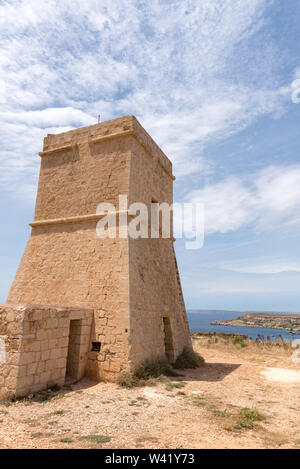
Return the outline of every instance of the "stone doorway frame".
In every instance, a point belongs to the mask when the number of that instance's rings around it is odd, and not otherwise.
[[[170,317],[166,315],[163,315],[162,320],[163,324],[164,344],[165,353],[167,360],[171,363],[173,363],[175,359],[174,342],[171,324]]]

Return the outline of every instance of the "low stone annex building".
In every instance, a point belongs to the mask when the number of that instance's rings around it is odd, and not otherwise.
[[[172,203],[173,181],[172,166],[170,161],[132,115],[56,135],[48,135],[44,140],[34,220],[31,224],[32,232],[5,305],[0,306],[0,340],[2,344],[2,357],[0,365],[0,393],[14,393],[19,396],[38,391],[55,384],[62,385],[68,377],[76,381],[86,375],[98,380],[115,380],[121,371],[134,371],[145,359],[166,356],[172,363],[185,346],[192,347],[173,244],[174,238],[113,238],[99,239],[96,234],[96,226],[101,216],[95,212],[99,203],[108,201],[118,207],[118,195],[125,194],[128,198],[128,204],[138,201],[146,204],[150,208],[152,201]]]

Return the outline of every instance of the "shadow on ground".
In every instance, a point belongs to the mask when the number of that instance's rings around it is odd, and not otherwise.
[[[174,378],[168,378],[174,381],[190,381],[217,382],[222,380],[241,366],[240,364],[220,363],[208,363],[197,369],[178,370],[181,376]],[[50,389],[34,394],[30,400],[41,402],[49,400],[53,398],[60,398],[71,392],[75,392],[80,393],[89,388],[93,387],[99,383],[86,377],[83,378],[83,379],[77,382],[72,382],[72,380],[66,380],[66,384],[61,388],[57,389]]]
[[[79,381],[75,382],[67,379],[65,385],[58,387],[54,386],[36,393],[31,394],[22,398],[16,399],[21,401],[26,400],[31,400],[34,402],[43,402],[48,401],[54,398],[61,398],[70,393],[71,392],[83,392],[83,390],[93,387],[98,384],[98,382],[85,377]]]
[[[233,372],[242,365],[239,364],[221,363],[208,363],[203,366],[197,369],[191,370],[181,370],[179,374],[182,374],[182,379],[185,381],[201,381],[214,382],[221,381],[227,376]]]

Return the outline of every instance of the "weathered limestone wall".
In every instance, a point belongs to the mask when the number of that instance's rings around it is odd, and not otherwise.
[[[29,305],[0,305],[0,338],[5,344],[6,359],[4,363],[0,363],[0,396],[10,394],[22,396],[32,392],[37,392],[55,384],[62,386],[65,382],[70,331],[70,325],[74,320],[77,326],[76,337],[73,336],[73,346],[74,366],[71,378],[77,381],[84,376],[90,339],[93,311],[87,309],[67,308],[51,306]]]
[[[128,252],[128,240],[120,240],[110,239],[100,240],[96,235],[96,222],[82,222],[77,224],[63,224],[34,227],[7,302],[26,304],[60,304],[70,306],[75,305],[79,307],[92,308],[95,312],[92,333],[92,340],[101,342],[101,349],[99,353],[90,351],[87,367],[87,375],[96,379],[111,379],[111,375],[120,369],[128,363],[129,297]]]
[[[128,366],[129,294],[128,239],[110,239],[100,240],[96,235],[96,224],[99,217],[94,217],[98,204],[104,201],[118,205],[118,194],[129,194],[129,175],[132,136],[125,133],[133,129],[133,118],[127,117],[57,135],[51,135],[45,138],[42,156],[39,184],[34,221],[30,238],[8,297],[7,303],[56,304],[90,307],[95,310],[92,340],[101,342],[101,352],[90,351],[86,374],[97,379],[112,379],[112,375]],[[91,215],[91,219],[79,218]]]
[[[165,356],[165,330],[163,321],[164,317],[169,319],[173,346],[173,360],[177,357],[184,347],[192,347],[190,338],[189,329],[176,261],[171,228],[170,239],[130,239],[129,245],[130,279],[130,310],[131,332],[131,363],[135,369],[145,358]],[[138,201],[145,203],[150,209],[152,200],[160,203],[165,202],[171,205],[173,201],[173,188],[172,165],[159,151],[151,154],[142,147],[139,142],[134,141],[132,146],[131,165],[131,177],[130,198],[131,202]]]
[[[144,202],[150,207],[153,198],[159,202],[172,202],[172,188],[173,180],[171,163],[133,116],[126,117],[56,135],[50,135],[44,139],[38,192],[34,220],[31,224],[32,232],[7,300],[7,304],[55,304],[93,309],[94,315],[86,370],[86,374],[97,379],[114,380],[118,372],[136,367],[141,361],[154,355],[164,355],[164,338],[163,317],[169,316],[174,341],[174,357],[190,342],[189,333],[176,265],[172,240],[99,239],[96,234],[96,225],[99,218],[95,211],[100,202],[111,202],[118,208],[118,194],[127,195],[129,204],[133,202]],[[97,342],[97,347],[92,346],[92,342]]]
[[[150,239],[133,241],[130,247],[131,269],[130,280],[132,285],[131,290],[131,333],[132,353],[131,360],[135,367],[141,362],[150,356],[165,356],[163,317],[169,318],[171,327],[173,343],[173,360],[177,357],[185,346],[191,347],[190,335],[182,295],[181,297],[176,272],[176,267],[173,252],[172,240],[158,240]]]
[[[35,220],[52,219],[64,217],[70,217],[91,214],[95,214],[97,206],[100,202],[108,202],[118,205],[118,193],[127,194],[129,189],[129,164],[131,148],[130,139],[120,137],[89,144],[89,140],[95,140],[100,135],[91,133],[90,137],[82,131],[90,127],[65,134],[63,142],[66,147],[70,141],[77,147],[51,154],[46,153],[42,157],[38,191],[35,214]],[[44,148],[49,148],[47,144],[49,139],[52,149],[61,144],[61,137],[54,136],[46,138]]]
[[[17,387],[17,383],[19,371],[19,363],[21,346],[23,334],[23,329],[21,325],[22,312],[17,311],[14,307],[0,306],[0,384],[0,398],[1,398],[9,394],[15,394]]]

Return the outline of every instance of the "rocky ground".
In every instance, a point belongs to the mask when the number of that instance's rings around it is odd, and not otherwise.
[[[204,356],[207,365],[197,370],[186,370],[181,377],[154,386],[126,389],[110,383],[96,383],[86,380],[49,395],[47,400],[41,402],[31,399],[13,403],[1,403],[0,408],[0,448],[202,448],[300,448],[300,401],[299,396],[300,366],[291,361],[292,350],[253,344],[243,348],[239,345],[202,338],[194,341],[196,350]]]

